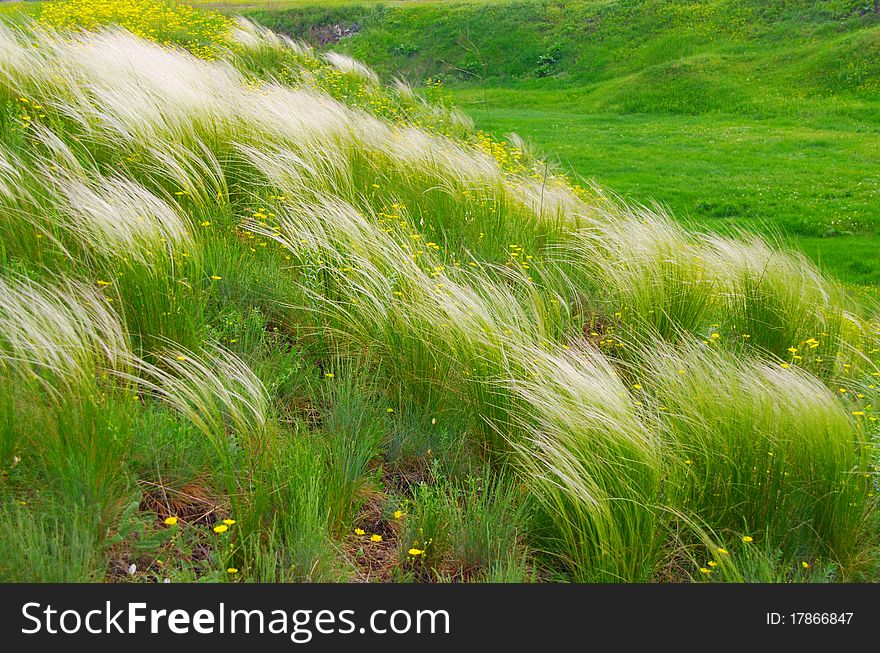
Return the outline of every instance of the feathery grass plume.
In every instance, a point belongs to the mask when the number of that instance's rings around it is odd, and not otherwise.
[[[497,163],[489,156],[414,128],[394,131],[381,121],[351,109],[319,92],[288,89],[274,83],[251,90],[230,66],[220,63],[210,63],[144,43],[117,30],[76,37],[73,45],[56,35],[41,33],[40,57],[28,63],[26,74],[16,68],[10,84],[18,92],[33,92],[54,111],[81,126],[93,148],[118,149],[121,144],[145,155],[155,169],[171,168],[175,182],[187,193],[201,186],[214,192],[199,193],[202,201],[223,190],[224,184],[199,179],[221,179],[214,166],[203,168],[204,145],[218,158],[226,159],[234,141],[260,151],[265,148],[291,150],[318,170],[334,171],[322,183],[337,183],[337,191],[354,200],[353,174],[362,188],[383,177],[419,202],[425,188],[445,189],[447,204],[454,209],[462,190],[505,194],[504,182]],[[176,157],[181,145],[194,153],[180,162]],[[421,200],[426,215],[439,215],[428,201]],[[41,71],[56,69],[51,80]],[[337,172],[344,165],[352,166],[344,175]]]
[[[765,523],[780,546],[809,548],[817,541],[843,562],[856,556],[868,491],[866,416],[851,414],[808,371],[830,380],[868,348],[863,323],[845,313],[842,293],[804,260],[763,243],[690,235],[655,208],[630,208],[598,191],[583,193],[540,164],[481,134],[458,140],[413,125],[421,119],[455,130],[449,109],[424,107],[403,87],[394,99],[349,59],[323,60],[284,39],[242,21],[216,63],[146,42],[118,29],[72,34],[31,25],[18,32],[0,26],[0,94],[42,104],[48,117],[4,141],[0,164],[0,192],[8,218],[1,227],[4,266],[95,278],[117,304],[125,329],[98,292],[71,281],[57,292],[8,273],[0,280],[0,329],[5,385],[34,373],[78,381],[110,368],[170,406],[215,448],[261,579],[334,577],[331,537],[351,518],[368,464],[378,452],[384,423],[425,407],[449,413],[476,448],[504,452],[496,464],[515,461],[539,516],[529,535],[576,580],[644,580],[666,556],[657,549],[670,515],[684,514],[721,532]],[[267,308],[319,361],[338,360],[340,370],[368,360],[381,383],[399,393],[388,414],[340,384],[330,395],[342,421],[364,427],[356,433],[328,419],[329,439],[284,431],[268,417],[268,393],[242,361],[223,349],[199,351],[211,315]],[[55,431],[80,434],[45,450],[71,489],[103,499],[103,484],[78,473],[76,465],[103,480],[121,455],[103,404],[70,402]],[[265,368],[296,354],[250,350],[244,341],[276,344],[259,315],[235,346]],[[608,356],[583,343],[618,328]],[[483,563],[500,553],[473,542],[462,545]],[[388,113],[350,92],[368,88]],[[800,354],[814,345],[823,353],[816,365]],[[7,425],[13,404],[4,403],[1,416]],[[63,244],[67,257],[47,253]],[[244,213],[243,232],[231,228]],[[0,451],[15,451],[14,437]]]
[[[75,386],[79,383],[89,382],[104,368],[123,369],[129,351],[126,335],[116,315],[100,292],[77,282],[69,282],[58,288],[50,288],[23,277],[0,277],[0,354],[5,364],[27,378],[46,373],[49,386]]]
[[[372,84],[378,84],[379,80],[378,75],[369,67],[345,54],[333,51],[330,51],[323,54],[324,59],[342,73]]]
[[[33,52],[34,48],[28,46],[30,42],[40,38],[35,25],[29,23],[24,29],[15,29],[3,22],[0,26],[0,80],[7,85],[11,85],[22,79],[26,79],[28,74],[35,74],[36,70],[33,66],[34,61],[41,57],[43,53]]]
[[[35,131],[35,139],[47,153],[38,157],[34,166],[44,200],[49,206],[43,211],[52,218],[34,228],[46,234],[71,258],[89,264],[119,302],[118,311],[123,316],[134,347],[152,349],[154,338],[169,338],[188,346],[197,339],[199,311],[205,299],[196,296],[188,279],[199,278],[199,262],[191,219],[140,183],[119,172],[107,176],[94,169],[97,164],[81,164],[76,153],[55,134],[45,129]]]
[[[346,149],[357,146],[363,134],[386,129],[381,122],[364,114],[357,113],[323,93],[310,89],[292,89],[276,84],[267,84],[254,91],[240,92],[239,119],[249,127],[237,134],[240,143],[258,148],[275,146],[279,148],[293,149],[305,159],[312,153],[316,160],[329,159],[345,154]]]
[[[209,442],[219,463],[218,479],[229,496],[236,514],[244,514],[249,499],[248,484],[270,446],[271,431],[268,420],[269,398],[264,386],[243,361],[219,345],[196,353],[174,347],[154,356],[155,363],[133,356],[128,359],[131,372],[119,373],[120,377],[171,408],[193,425]]]
[[[332,156],[330,151],[316,149],[306,152],[284,147],[258,147],[235,143],[235,148],[259,174],[263,178],[275,187],[297,196],[303,195],[307,197],[318,194],[322,188],[335,193],[353,193],[353,185],[347,159],[344,155]]]
[[[129,362],[132,372],[122,373],[121,377],[139,385],[146,391],[171,407],[196,426],[214,445],[217,451],[229,453],[237,449],[243,449],[253,455],[259,454],[266,431],[269,399],[263,384],[236,355],[216,344],[211,350],[205,349],[197,354],[186,350],[171,349],[158,356],[155,363],[131,356]]]
[[[549,254],[561,275],[575,288],[586,289],[599,299],[604,308],[604,315],[591,316],[605,323],[613,322],[612,315],[619,314],[619,321],[625,322],[634,339],[657,337],[674,341],[682,330],[699,333],[716,315],[720,300],[715,274],[707,269],[698,240],[690,236],[663,215],[641,209],[620,215],[613,214],[592,218],[593,225],[576,230],[569,239],[553,249]]]
[[[546,524],[541,543],[548,552],[562,560],[576,581],[643,581],[649,579],[659,544],[656,513],[662,476],[662,441],[643,424],[632,397],[610,364],[600,352],[590,349],[554,354],[528,347],[518,352],[527,372],[521,378],[508,380],[509,389],[524,405],[513,418],[521,435],[513,444],[517,461],[530,491],[540,504]]]
[[[129,437],[133,407],[130,395],[114,388],[104,371],[123,371],[129,356],[127,337],[116,315],[100,292],[73,280],[53,289],[21,276],[0,276],[0,397],[0,452],[28,456],[28,474],[35,474],[42,499],[69,516],[76,511],[83,521],[69,522],[70,532],[56,524],[48,530],[86,540],[94,549],[88,559],[100,566],[104,561],[103,543],[128,491],[128,478],[119,471]]]
[[[413,127],[406,127],[392,132],[378,121],[364,142],[386,157],[384,164],[398,168],[395,175],[412,176],[412,180],[422,184],[424,179],[436,179],[436,184],[450,192],[464,187],[474,191],[487,188],[494,189],[502,185],[502,175],[496,161],[482,152],[467,149],[450,139],[430,134],[424,130]]]
[[[262,80],[275,81],[282,78],[289,82],[294,81],[307,84],[309,63],[318,61],[316,56],[307,45],[258,25],[243,17],[236,17],[229,35],[230,46],[223,56],[248,78],[255,77]]]
[[[751,343],[778,357],[785,357],[788,348],[823,332],[829,334],[826,338],[834,348],[841,329],[846,302],[842,290],[838,284],[822,276],[815,266],[801,254],[773,249],[765,241],[744,235],[738,241],[706,236],[706,260],[711,269],[716,270],[726,304],[725,308],[731,324],[743,333],[748,334]],[[827,360],[833,360],[836,352],[829,350]]]
[[[253,51],[265,50],[289,50],[300,56],[311,54],[311,48],[306,44],[295,40],[286,35],[277,33],[242,16],[235,16],[233,25],[230,30],[230,39],[238,48],[239,53],[242,49]]]
[[[572,190],[570,186],[555,176],[545,175],[540,179],[524,177],[507,181],[512,197],[525,208],[537,215],[541,222],[546,222],[569,228],[577,227],[581,222],[576,218],[586,211],[583,203]]]
[[[499,398],[480,381],[505,373],[505,344],[516,334],[530,342],[548,341],[558,328],[550,303],[524,283],[521,300],[511,288],[525,279],[513,271],[498,271],[504,280],[494,283],[481,277],[479,290],[473,287],[467,272],[449,269],[405,231],[387,233],[377,218],[368,219],[348,203],[326,197],[313,204],[300,200],[285,203],[277,230],[249,219],[245,228],[277,241],[290,250],[300,271],[300,287],[313,301],[305,316],[317,329],[340,342],[348,342],[353,351],[366,341],[379,351],[396,382],[425,401],[431,394],[450,392],[460,397],[472,393],[464,403],[482,411],[502,411]]]
[[[193,241],[189,222],[170,206],[139,184],[121,176],[104,177],[94,172],[88,176],[71,174],[56,166],[43,164],[43,178],[60,201],[60,213],[56,216],[59,226],[75,236],[86,251],[117,259],[134,260],[149,266],[163,266],[168,258],[177,253],[193,249]]]
[[[843,563],[857,550],[872,485],[866,475],[871,463],[871,448],[863,432],[834,395],[821,381],[802,370],[698,345],[660,346],[653,342],[644,359],[651,361],[640,384],[657,417],[659,430],[669,441],[668,479],[665,485],[668,503],[684,513],[692,515],[715,530],[765,530],[774,545],[790,551],[819,544]]]
[[[50,110],[69,119],[88,132],[130,143],[145,142],[161,134],[178,137],[191,133],[195,126],[219,126],[236,111],[231,103],[241,91],[241,77],[229,63],[212,63],[135,38],[123,30],[111,29],[100,32],[69,35],[34,29],[32,38],[39,43],[39,48],[29,48],[19,43],[6,26],[0,30],[0,78],[18,92],[36,97]]]
[[[415,103],[417,98],[415,91],[410,83],[404,79],[396,76],[393,76],[390,85],[399,98],[405,99],[408,103]]]
[[[210,211],[228,202],[231,195],[226,171],[214,151],[218,152],[227,160],[226,167],[235,166],[231,148],[224,143],[213,144],[214,149],[201,140],[195,139],[192,146],[166,138],[160,138],[151,143],[141,143],[139,152],[143,162],[136,166],[137,174],[142,175],[151,185],[163,190],[162,194],[173,198],[179,204],[184,200],[198,210]]]
[[[0,144],[0,196],[6,200],[15,200],[18,196],[17,190],[21,185],[21,164],[17,160],[14,154],[6,149],[5,144]]]

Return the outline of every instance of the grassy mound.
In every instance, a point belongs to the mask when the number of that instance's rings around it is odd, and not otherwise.
[[[5,580],[145,579],[480,581],[821,580],[865,578],[875,573],[877,326],[850,312],[844,289],[824,278],[807,260],[755,239],[690,234],[659,211],[622,205],[596,189],[575,187],[514,144],[492,141],[450,107],[420,99],[405,83],[385,89],[370,69],[342,55],[324,56],[241,20],[207,42],[189,34],[175,47],[153,43],[120,28],[114,13],[81,31],[54,17],[0,31],[0,197],[4,219],[0,225],[0,440],[3,537],[0,574]],[[52,7],[59,16],[78,7],[73,1]],[[158,40],[146,15],[140,33]]]

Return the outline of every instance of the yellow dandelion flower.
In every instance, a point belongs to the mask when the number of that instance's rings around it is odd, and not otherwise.
[[[407,553],[411,556],[418,556],[423,555],[424,551],[417,548],[410,548]]]
[[[227,531],[228,529],[228,525],[222,524],[221,524],[214,527],[213,530],[216,533],[221,534]]]
[[[359,528],[355,528],[354,531],[355,534],[359,536],[361,536],[365,535],[365,531],[363,529]]]
[[[222,524],[226,524],[228,526],[234,525],[236,522],[236,520],[232,519],[224,519]]]
[[[741,538],[743,543],[749,543],[753,542],[753,538],[750,536],[744,536]]]
[[[176,525],[178,521],[178,517],[176,516],[168,516],[164,521],[165,524],[171,526]]]
[[[234,574],[238,573],[239,570],[237,568],[231,567],[226,570],[228,574]]]
[[[216,281],[217,280],[221,280],[222,278],[222,277],[217,275],[213,275],[212,274],[211,279]]]
[[[369,541],[377,543],[382,541],[382,536],[378,534],[372,534]]]
[[[401,519],[404,514],[404,512],[400,510],[396,510],[393,515],[394,517],[394,519]]]
[[[726,555],[729,553],[727,549],[720,547],[718,549],[717,547],[717,552],[721,554]]]

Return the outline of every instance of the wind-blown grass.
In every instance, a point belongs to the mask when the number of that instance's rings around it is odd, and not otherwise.
[[[60,497],[88,488],[107,532],[126,528],[119,515],[137,480],[162,489],[152,531],[171,534],[156,544],[184,577],[228,573],[251,580],[328,580],[359,577],[425,580],[463,577],[522,580],[540,574],[579,581],[651,581],[708,531],[722,538],[750,532],[787,556],[811,554],[832,561],[843,577],[864,569],[874,488],[873,410],[837,390],[844,377],[868,404],[871,326],[848,311],[845,293],[803,259],[760,241],[690,234],[654,209],[629,207],[594,189],[580,189],[466,132],[454,113],[416,101],[407,89],[387,90],[360,64],[338,57],[323,62],[306,48],[241,22],[214,61],[148,42],[117,28],[71,33],[44,27],[0,28],[0,98],[10,107],[39,106],[41,113],[2,133],[0,177],[5,236],[0,302],[3,379],[40,377],[23,401],[89,455],[74,452],[65,439],[30,442],[6,419],[2,451],[18,458],[26,441],[34,459],[3,482],[9,496],[61,468]],[[221,498],[200,513],[169,497],[158,452],[148,480],[140,456],[127,461],[126,446],[148,424],[160,424],[170,434],[166,461],[199,449],[202,482]],[[197,564],[172,528],[191,527],[212,555]],[[371,519],[377,539],[351,540],[354,525]],[[357,91],[388,100],[379,108],[352,97]],[[423,439],[442,446],[404,446],[415,428]],[[48,416],[38,410],[43,394],[55,396]],[[89,562],[78,577],[92,580],[98,566]],[[475,520],[485,517],[492,530],[478,534]],[[100,536],[98,562],[111,554]],[[345,94],[330,68],[347,77]],[[388,508],[410,502],[410,514]],[[136,542],[154,542],[148,528]]]

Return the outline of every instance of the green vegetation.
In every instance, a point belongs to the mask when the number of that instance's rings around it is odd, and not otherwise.
[[[613,0],[534,1],[480,4],[436,2],[414,6],[338,5],[328,8],[298,6],[287,11],[248,9],[247,14],[274,29],[312,40],[323,34],[314,25],[358,25],[358,32],[330,46],[367,62],[385,76],[403,76],[416,83],[428,78],[444,80],[456,101],[472,115],[480,127],[499,137],[515,131],[567,172],[593,180],[631,200],[644,203],[659,202],[692,227],[726,233],[738,228],[781,234],[839,278],[854,285],[880,282],[880,210],[877,137],[880,78],[880,23],[865,0],[790,0],[770,3],[756,0]]]
[[[877,467],[880,325],[839,283],[824,276],[807,258],[756,237],[695,234],[660,211],[634,207],[563,177],[523,146],[478,132],[436,83],[417,92],[401,80],[385,87],[371,68],[339,52],[322,54],[246,21],[225,21],[213,14],[180,22],[180,40],[170,39],[168,26],[192,10],[143,0],[66,1],[43,10],[39,22],[0,27],[0,518],[0,579],[40,581],[390,581],[394,582],[715,581],[830,582],[878,578]]]

